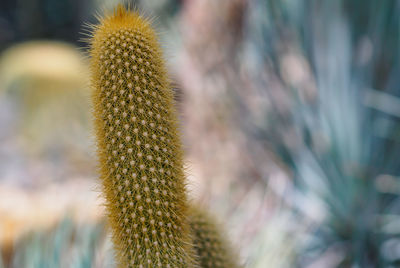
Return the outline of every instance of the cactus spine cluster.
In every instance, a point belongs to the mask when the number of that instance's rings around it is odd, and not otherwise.
[[[148,21],[135,12],[128,10],[119,5],[113,14],[107,15],[101,19],[100,24],[94,27],[91,42],[91,65],[93,92],[94,113],[100,165],[100,173],[108,214],[120,267],[193,267],[191,245],[187,215],[187,200],[184,179],[182,152],[177,126],[177,117],[174,108],[173,93],[167,76],[157,38]]]
[[[222,231],[211,215],[197,206],[190,206],[189,218],[193,241],[192,241],[196,256],[196,259],[202,268],[233,268],[238,267],[237,263],[237,259],[234,255],[232,250],[228,242],[223,235]]]

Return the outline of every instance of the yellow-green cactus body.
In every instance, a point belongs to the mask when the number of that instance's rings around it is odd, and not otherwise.
[[[210,215],[200,208],[195,206],[190,208],[189,214],[189,218],[194,248],[197,261],[202,268],[232,268],[239,267],[237,259],[232,250],[228,242],[223,235],[222,231]]]
[[[174,108],[173,93],[167,77],[160,49],[154,32],[148,22],[133,11],[126,10],[119,5],[114,14],[104,17],[94,29],[91,45],[91,62],[94,110],[101,179],[118,259],[120,267],[191,267],[189,227],[187,220],[187,202],[184,178],[181,144],[177,128],[177,117]]]

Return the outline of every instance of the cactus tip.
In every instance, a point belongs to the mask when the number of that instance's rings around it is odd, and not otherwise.
[[[114,16],[117,17],[121,18],[125,16],[127,13],[127,11],[125,7],[120,3],[119,3],[114,11]]]

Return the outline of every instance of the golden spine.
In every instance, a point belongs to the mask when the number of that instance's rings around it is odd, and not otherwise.
[[[119,5],[113,14],[105,15],[94,28],[90,44],[94,113],[101,181],[118,261],[120,267],[193,267],[192,253],[187,217],[188,209],[183,167],[181,142],[178,132],[178,126],[172,91],[156,35],[147,20],[142,18],[137,12],[129,10]]]

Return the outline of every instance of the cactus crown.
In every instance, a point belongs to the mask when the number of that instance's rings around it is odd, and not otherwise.
[[[174,109],[173,93],[167,76],[157,38],[148,21],[139,16],[138,12],[127,10],[120,4],[113,13],[100,19],[100,24],[94,27],[90,47],[95,125],[97,139],[101,181],[118,260],[121,267],[188,267],[192,265],[189,233],[187,219],[187,205],[182,156],[176,113]]]

